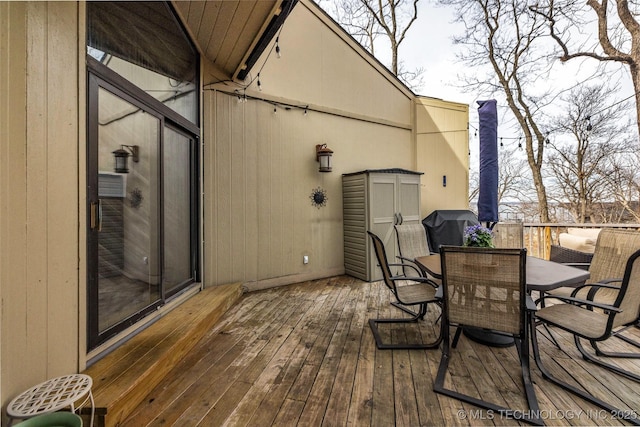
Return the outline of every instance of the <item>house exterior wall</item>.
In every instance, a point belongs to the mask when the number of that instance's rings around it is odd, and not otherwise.
[[[281,58],[263,56],[255,67],[261,70],[262,92],[257,89],[255,79],[245,92],[251,98],[240,104],[229,83],[217,83],[221,74],[203,58],[202,188],[203,194],[203,280],[206,287],[242,280],[250,290],[343,273],[342,206],[342,174],[363,170],[396,167],[424,172],[422,216],[446,202],[450,208],[465,207],[467,190],[461,184],[468,176],[466,116],[465,107],[440,101],[414,102],[414,95],[394,79],[311,2],[300,0],[280,33]],[[83,370],[86,364],[86,148],[85,5],[81,2],[0,2],[0,400],[3,406],[21,390],[51,377]],[[333,173],[320,173],[315,158],[315,144],[327,144],[334,152]],[[325,207],[313,207],[309,196],[315,188],[325,189],[328,199]],[[444,173],[457,178],[445,190],[431,188]],[[309,255],[309,264],[302,264],[303,255]]]
[[[421,211],[424,217],[435,210],[458,209],[468,209],[469,157],[469,137],[468,126],[469,118],[468,105],[440,100],[434,98],[420,97],[415,99],[416,137],[417,152],[416,157],[418,170],[425,173],[422,180]],[[446,186],[443,185],[443,176],[446,176]]]
[[[318,11],[303,1],[294,8],[279,36],[282,58],[267,53],[258,62],[262,91],[257,90],[257,75],[253,73],[254,82],[246,91],[248,102],[241,102],[227,84],[207,85],[206,77],[210,75],[205,69],[204,118],[203,128],[204,152],[204,274],[205,286],[241,281],[250,289],[297,282],[344,273],[342,225],[342,174],[364,169],[398,167],[412,170],[415,166],[415,148],[412,131],[412,94],[371,63],[371,58],[355,50],[322,15],[318,20]],[[315,158],[315,144],[327,144],[333,151],[333,173],[320,173]],[[313,207],[309,196],[318,186],[326,191],[328,199],[325,207]],[[303,264],[303,255],[309,255],[309,264]]]
[[[79,214],[79,109],[83,103],[79,100],[78,28],[79,4],[72,2],[0,2],[0,149],[0,296],[2,300],[0,320],[0,368],[1,398],[3,405],[18,392],[44,379],[79,370],[78,348],[84,329],[79,330],[80,296],[79,283],[80,229]]]

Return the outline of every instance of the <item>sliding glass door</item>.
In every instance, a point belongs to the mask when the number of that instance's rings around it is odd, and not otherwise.
[[[197,264],[197,180],[196,137],[144,102],[140,101],[126,90],[93,74],[89,74],[89,110],[88,203],[89,313],[89,346],[95,347],[161,306],[171,297],[196,280]]]

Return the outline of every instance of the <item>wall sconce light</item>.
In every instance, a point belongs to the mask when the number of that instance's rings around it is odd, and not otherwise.
[[[115,166],[114,168],[116,173],[129,173],[128,164],[128,158],[131,154],[134,162],[139,162],[139,145],[121,145],[121,148],[116,150],[112,152],[114,154]]]
[[[319,163],[319,172],[332,172],[332,157],[333,151],[328,148],[326,144],[317,144],[316,147],[316,159]]]

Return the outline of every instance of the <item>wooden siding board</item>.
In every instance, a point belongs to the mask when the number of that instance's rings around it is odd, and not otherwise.
[[[256,3],[244,1],[239,1],[230,20],[227,36],[223,38],[218,46],[218,51],[215,58],[215,62],[221,66],[225,70],[234,68],[234,64],[229,62],[229,58],[234,48],[243,38],[239,37],[233,37],[234,34],[251,34],[244,31],[249,23],[246,16],[251,16],[251,13],[254,8]],[[235,67],[241,59],[240,57],[236,59]]]
[[[206,50],[206,56],[214,61],[214,63],[219,64],[219,56],[223,41],[229,37],[229,28],[235,13],[238,7],[238,2],[226,2],[224,1],[219,3],[221,4],[220,9],[216,17],[215,26],[215,37],[210,37]]]
[[[77,32],[68,30],[78,27],[78,4],[74,2],[54,2],[48,3],[48,29],[46,49],[47,67],[47,139],[49,147],[46,151],[47,193],[45,198],[47,217],[47,275],[49,288],[47,306],[49,311],[47,353],[48,377],[74,372],[78,369],[78,277],[78,174],[78,73],[68,70],[79,70],[77,46],[78,46]],[[55,250],[62,247],[66,250]]]
[[[273,8],[273,3],[265,1],[258,1],[253,4],[253,8],[245,19],[243,19],[244,25],[240,32],[250,34],[257,34]],[[222,56],[219,62],[221,67],[226,70],[231,70],[241,64],[243,57],[247,54],[247,50],[251,42],[237,37],[234,44],[230,47],[226,56]]]
[[[217,131],[214,161],[216,165],[217,189],[217,196],[215,208],[215,219],[218,230],[217,235],[217,257],[215,261],[218,265],[218,274],[217,279],[218,283],[225,283],[233,280],[231,272],[232,243],[231,216],[231,199],[233,195],[231,188],[231,154],[232,132],[229,109],[229,97],[218,97],[216,103],[218,111],[217,116]]]
[[[4,125],[0,131],[0,146],[1,154],[0,159],[1,189],[0,193],[2,214],[0,218],[0,240],[2,251],[0,274],[2,279],[0,289],[2,300],[2,312],[1,328],[2,349],[1,360],[3,366],[26,367],[24,356],[28,350],[27,344],[26,294],[24,289],[28,271],[26,234],[27,208],[26,148],[27,110],[26,92],[27,72],[27,30],[26,19],[28,2],[3,2],[0,6],[3,12],[0,18],[3,33],[1,42],[0,63],[3,89],[0,93],[2,104],[0,108]],[[16,393],[32,384],[33,380],[29,372],[17,372],[23,369],[2,369],[1,385],[3,404]]]
[[[48,224],[49,214],[47,209],[48,171],[47,157],[49,144],[48,125],[48,107],[47,102],[49,91],[47,76],[47,62],[48,58],[47,39],[48,23],[47,8],[37,3],[30,3],[28,7],[28,41],[27,52],[29,71],[27,79],[27,113],[30,119],[27,129],[27,157],[25,174],[26,178],[26,230],[27,260],[28,266],[24,288],[26,300],[23,309],[26,315],[27,329],[26,352],[22,355],[25,365],[31,367],[28,376],[33,383],[37,383],[48,376],[47,366],[49,327],[51,310],[48,306],[48,294],[56,277],[48,277]]]
[[[246,198],[245,202],[246,216],[245,232],[244,236],[246,243],[247,254],[237,254],[244,259],[244,268],[245,280],[250,281],[256,281],[258,278],[258,263],[248,261],[250,260],[258,260],[261,253],[259,249],[259,217],[260,207],[258,196],[264,189],[259,178],[259,166],[261,162],[261,158],[256,147],[260,132],[256,126],[252,126],[247,124],[254,122],[257,113],[256,108],[256,103],[243,103],[243,114],[244,122],[242,127],[246,148],[245,154],[246,156]]]
[[[225,97],[229,99],[227,104],[230,109],[231,119],[231,167],[230,171],[231,187],[231,234],[233,237],[230,243],[232,256],[230,262],[231,273],[233,277],[238,277],[244,279],[246,260],[242,255],[246,253],[246,206],[245,201],[247,200],[246,187],[246,154],[244,132],[234,132],[235,129],[243,130],[244,124],[243,104],[237,102],[234,98]]]
[[[202,22],[206,23],[198,28],[197,38],[201,45],[204,54],[213,62],[215,62],[215,56],[208,56],[209,49],[214,33],[214,29],[216,27],[221,8],[223,2],[206,2],[202,16]]]
[[[271,195],[271,162],[264,159],[270,160],[269,155],[269,141],[265,136],[269,135],[267,132],[267,119],[270,119],[268,112],[269,108],[263,104],[254,102],[255,108],[255,123],[257,129],[261,129],[261,133],[256,140],[256,150],[258,158],[263,160],[257,169],[257,186],[258,192],[256,198],[259,212],[262,213],[269,207]],[[274,277],[269,274],[273,255],[271,246],[272,242],[270,238],[273,234],[270,219],[266,210],[265,214],[259,214],[257,219],[258,227],[258,250],[257,265],[258,279],[269,277]]]
[[[188,10],[187,19],[188,25],[196,35],[199,35],[202,27],[202,23],[204,18],[204,9],[210,2],[198,1],[196,2],[188,2]]]

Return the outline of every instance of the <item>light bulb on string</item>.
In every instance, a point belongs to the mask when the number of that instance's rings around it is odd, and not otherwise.
[[[500,136],[500,146],[501,148],[504,147],[503,140],[502,136],[501,138]]]
[[[522,149],[521,138],[520,136],[518,139],[518,148],[521,149]]]
[[[262,88],[260,78],[260,73],[258,73],[257,78],[257,86],[259,91],[262,91]]]
[[[587,131],[591,131],[593,127],[591,121],[591,116],[588,116],[584,119],[588,122],[586,128]]]
[[[279,44],[279,37],[276,38],[275,46],[275,50],[277,57],[277,58],[281,58],[281,52]]]

